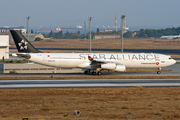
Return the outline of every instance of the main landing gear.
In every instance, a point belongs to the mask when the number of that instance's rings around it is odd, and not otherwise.
[[[84,74],[95,75],[101,75],[102,74],[101,71],[93,70],[88,70],[84,71]]]
[[[161,74],[161,68],[158,68],[157,74]]]

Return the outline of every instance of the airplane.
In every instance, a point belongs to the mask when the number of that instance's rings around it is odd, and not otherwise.
[[[172,35],[168,36],[161,36],[160,39],[179,39],[180,37],[180,35]]]
[[[66,68],[79,68],[83,69],[85,74],[96,75],[101,75],[103,70],[115,71],[120,72],[126,72],[127,67],[128,68],[158,68],[157,73],[158,74],[162,73],[161,72],[161,67],[166,67],[172,65],[176,63],[176,61],[169,56],[167,55],[155,53],[43,53],[34,47],[19,31],[15,30],[10,30],[10,31],[15,43],[18,50],[18,53],[9,53],[13,56],[17,56],[21,58],[26,59],[35,63],[53,67]]]

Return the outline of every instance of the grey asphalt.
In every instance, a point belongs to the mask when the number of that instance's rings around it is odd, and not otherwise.
[[[91,79],[85,80],[87,79],[84,79],[80,80],[0,80],[0,89],[12,89],[17,88],[15,89],[24,88],[92,88],[96,87],[100,88],[111,87],[140,87],[138,86],[147,87],[180,87],[180,79],[120,79]]]
[[[15,89],[24,88],[87,88],[96,87],[100,88],[109,87],[134,87],[138,86],[149,87],[180,87],[180,79],[120,79],[85,79],[83,80],[0,80],[0,89],[8,89],[17,88]],[[155,73],[157,72],[151,72],[145,73],[147,72],[133,73],[105,73],[106,75],[113,76],[113,75],[120,76],[180,76],[180,64],[175,64],[173,65],[168,67],[162,68],[165,70],[172,70],[167,72],[163,72],[160,74]],[[44,76],[48,77],[55,76],[88,76],[90,75],[80,74],[1,74],[0,76],[3,77],[37,77]]]

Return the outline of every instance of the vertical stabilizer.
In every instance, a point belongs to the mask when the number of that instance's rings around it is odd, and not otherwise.
[[[25,38],[19,31],[15,30],[10,30],[10,31],[15,43],[18,50],[18,52],[33,53],[38,53],[41,51],[38,50]]]

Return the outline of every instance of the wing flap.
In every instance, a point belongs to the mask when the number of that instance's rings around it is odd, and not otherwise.
[[[91,65],[98,65],[110,63],[114,63],[114,62],[101,60],[95,60],[90,56],[88,56],[88,58],[91,62]],[[124,64],[116,63],[115,64],[119,65],[123,65]]]
[[[91,62],[91,64],[99,64],[97,65],[102,64],[111,63],[113,62],[100,60],[95,60],[90,56],[88,56],[88,58]]]

